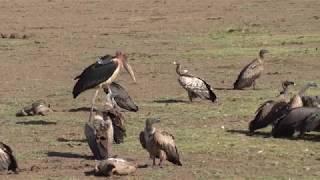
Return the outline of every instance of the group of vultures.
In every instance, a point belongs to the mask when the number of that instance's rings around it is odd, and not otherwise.
[[[73,97],[75,98],[85,91],[91,89],[96,89],[92,99],[89,117],[84,129],[88,144],[97,163],[92,172],[95,175],[99,175],[110,176],[114,174],[119,175],[127,175],[135,172],[137,168],[145,168],[147,165],[123,158],[115,157],[112,148],[113,143],[122,144],[126,135],[125,120],[123,111],[137,112],[139,109],[123,86],[115,82],[116,79],[122,69],[127,70],[135,83],[136,79],[132,67],[129,65],[126,54],[120,52],[116,52],[115,56],[107,55],[98,58],[96,62],[84,69],[82,73],[74,79],[77,81],[73,89]],[[290,87],[296,84],[291,81],[284,81],[282,84],[282,91],[273,100],[269,100],[259,106],[256,112],[255,117],[249,124],[249,135],[254,134],[256,130],[272,125],[272,130],[271,135],[276,138],[281,137],[301,137],[307,132],[320,129],[320,99],[316,96],[305,96],[306,89],[318,86],[311,82],[304,85],[298,93],[290,93]],[[161,122],[159,118],[153,118],[151,117],[145,120],[145,126],[139,134],[139,139],[142,146],[149,154],[149,156],[153,161],[153,166],[156,166],[156,159],[160,159],[158,164],[162,169],[164,160],[166,160],[178,166],[182,166],[174,136],[168,132],[155,128],[153,124]],[[182,70],[180,63],[174,62],[178,76],[178,83],[187,91],[190,102],[197,98],[214,102],[216,101],[217,97],[212,88],[206,81],[189,73],[188,70]],[[255,89],[256,81],[260,76],[264,69],[263,60],[267,50],[263,49],[259,51],[258,57],[243,68],[233,85],[235,90],[241,90],[252,87]],[[8,171],[19,172],[18,164],[10,147],[4,143],[0,143],[0,171]],[[35,102],[19,111],[16,115],[21,116],[46,115],[54,111],[50,107],[45,101],[40,100]],[[102,89],[106,95],[106,101],[98,107],[95,102],[98,95]]]

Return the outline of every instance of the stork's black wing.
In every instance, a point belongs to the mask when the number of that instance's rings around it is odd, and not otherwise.
[[[111,92],[112,90],[112,95],[114,99],[118,106],[129,111],[135,112],[138,111],[138,107],[135,103],[131,98],[127,92],[124,87],[121,86],[121,85],[114,82],[110,85]],[[106,88],[104,88],[105,93],[108,94],[108,89]]]
[[[117,67],[117,63],[111,60],[114,58],[109,55],[107,55],[101,58],[95,63],[86,68],[81,74],[74,79],[78,79],[73,89],[73,97],[75,98],[82,92],[88,89],[90,89],[96,87],[96,86],[110,78],[116,69]]]

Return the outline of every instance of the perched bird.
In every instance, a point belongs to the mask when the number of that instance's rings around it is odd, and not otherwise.
[[[92,116],[89,117],[89,121],[85,124],[85,135],[87,139],[90,148],[96,160],[102,160],[111,157],[112,150],[113,136],[113,128],[111,119],[109,117],[105,119],[102,113],[103,112],[98,111],[97,110],[96,115]]]
[[[156,163],[156,158],[159,158],[160,160],[159,166],[162,167],[162,164],[163,160],[167,160],[172,163],[177,165],[182,166],[182,164],[180,160],[178,151],[174,141],[174,136],[164,131],[157,130],[152,124],[157,123],[161,120],[157,119],[148,118],[146,121],[146,125],[144,131],[141,131],[140,136],[139,136],[142,147],[148,151],[151,159],[153,159],[153,165],[157,164]]]
[[[272,130],[272,136],[276,138],[283,137],[289,137],[296,136],[296,134],[299,136],[303,136],[305,132],[314,131],[312,130],[319,129],[320,121],[320,109],[318,108],[300,107],[296,107],[298,108],[291,109],[289,113],[283,118],[278,121],[275,125]]]
[[[305,86],[304,85],[301,89],[296,95],[292,97],[290,102],[290,106],[291,110],[293,108],[302,107],[304,106],[302,98],[305,92],[311,87],[317,87],[317,84],[313,82],[311,82],[307,83]]]
[[[12,149],[7,145],[1,142],[0,143],[0,171],[12,171],[16,173],[17,173],[18,167],[18,165],[15,157],[14,157]]]
[[[288,105],[289,100],[290,102],[289,92],[289,88],[291,85],[295,85],[295,83],[291,81],[284,81],[283,83],[282,81],[282,86],[283,90],[281,91],[279,96],[274,100],[269,100],[260,105],[258,109],[256,110],[255,117],[249,124],[249,134],[253,134],[255,130],[259,129],[264,128],[271,124],[278,118],[282,117],[287,112],[289,108]]]
[[[100,89],[105,85],[108,87],[116,78],[122,68],[126,69],[132,78],[135,83],[136,81],[133,71],[131,67],[127,61],[127,57],[124,53],[120,52],[116,52],[116,56],[106,55],[98,59],[98,61],[86,68],[80,75],[75,78],[75,80],[78,80],[75,85],[73,89],[73,97],[75,98],[81,93],[86,90],[93,88],[97,88],[92,100],[91,113],[92,114],[96,98]]]
[[[124,87],[123,88],[120,84],[113,82],[112,82],[109,87],[110,88],[104,87],[104,91],[107,95],[109,100],[110,98],[112,102],[112,103],[120,107],[129,111],[136,112],[138,111],[138,107],[131,98],[127,92]],[[109,92],[109,88],[111,92],[110,94]]]
[[[54,111],[50,108],[50,104],[49,104],[43,100],[38,100],[34,102],[29,106],[27,106],[20,110],[16,113],[16,116],[29,116],[40,115],[44,116]]]
[[[109,158],[105,160],[99,162],[95,168],[95,175],[98,176],[104,176],[121,175],[126,175],[133,174],[137,169],[138,168],[145,168],[148,166],[146,165],[142,165],[135,163],[135,162],[120,158]]]
[[[102,111],[103,117],[103,119],[111,119],[112,123],[113,130],[113,134],[114,142],[117,144],[123,143],[124,141],[124,137],[126,136],[126,132],[125,123],[124,124],[125,119],[121,112],[120,112],[118,108],[111,108],[113,109],[109,109]]]
[[[202,79],[189,74],[187,70],[184,70],[184,72],[182,72],[180,63],[174,62],[174,63],[176,66],[176,72],[179,76],[178,81],[181,86],[188,92],[188,94],[190,102],[192,102],[193,98],[197,98],[198,97],[202,99],[211,100],[209,101],[215,102],[217,98],[211,87],[207,82]]]
[[[263,49],[259,51],[259,55],[257,59],[255,59],[250,63],[243,68],[234,84],[234,89],[238,89],[239,90],[243,89],[247,87],[253,86],[253,89],[255,89],[256,85],[256,81],[261,75],[264,69],[263,63],[264,57],[265,54],[269,52],[268,50]]]

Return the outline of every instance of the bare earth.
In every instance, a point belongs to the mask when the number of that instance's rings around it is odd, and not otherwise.
[[[124,144],[115,145],[114,152],[120,157],[126,157],[151,164],[147,153],[139,146],[138,133],[142,130],[147,117],[160,117],[162,122],[159,126],[176,135],[176,142],[182,157],[183,166],[179,167],[166,163],[163,169],[151,167],[137,171],[134,175],[116,178],[125,179],[211,179],[216,178],[253,179],[260,178],[277,179],[300,178],[317,179],[320,174],[320,154],[319,137],[316,133],[307,139],[295,140],[264,138],[264,134],[251,137],[245,135],[248,122],[253,118],[255,110],[260,103],[275,96],[278,92],[281,80],[289,79],[294,81],[299,85],[296,90],[309,81],[320,82],[319,64],[320,50],[320,0],[173,0],[46,0],[3,0],[0,4],[0,33],[7,35],[13,34],[13,38],[0,38],[0,124],[0,140],[10,145],[16,154],[21,171],[18,175],[0,175],[0,179],[93,179],[97,177],[86,176],[84,172],[92,170],[95,165],[83,133],[83,127],[88,118],[88,112],[77,109],[89,106],[94,91],[87,91],[74,101],[71,93],[74,83],[73,78],[98,57],[107,54],[113,54],[117,49],[126,52],[136,73],[138,83],[134,84],[126,73],[122,73],[118,82],[125,86],[140,108],[138,113],[125,113],[128,133]],[[214,87],[219,99],[218,103],[202,102],[187,103],[187,94],[178,84],[173,61],[178,61],[193,74],[203,78]],[[260,48],[267,48],[271,53],[267,55],[264,74],[257,84],[258,90],[237,91],[229,90],[242,67],[254,58]],[[57,112],[45,117],[14,117],[15,111],[36,99],[46,99]],[[318,94],[319,90],[312,90],[310,94]],[[100,95],[100,104],[105,99]]]

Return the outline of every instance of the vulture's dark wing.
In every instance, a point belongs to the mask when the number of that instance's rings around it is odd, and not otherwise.
[[[91,65],[82,72],[82,74],[75,78],[78,79],[73,89],[73,97],[75,98],[82,92],[88,89],[96,87],[96,86],[110,78],[116,69],[117,67],[117,63],[113,61],[112,62],[112,57],[108,56],[109,57],[105,59],[101,59],[95,63]]]
[[[301,126],[300,130],[302,133],[307,132],[313,131],[315,130],[319,130],[320,124],[320,110],[317,112],[315,112],[311,114],[308,116],[307,117],[304,121],[302,127]]]
[[[141,131],[139,135],[139,139],[141,144],[144,149],[146,149],[146,142],[144,134],[144,131]]]
[[[12,149],[7,145],[1,142],[0,143],[0,171],[5,170],[10,170],[16,172],[18,167],[17,161],[13,155]]]
[[[162,150],[166,153],[167,159],[170,162],[177,165],[182,166],[182,164],[180,160],[178,151],[174,141],[174,136],[164,131],[158,132],[160,131],[156,131],[154,134],[153,139],[156,145]]]
[[[94,128],[91,124],[87,123],[85,125],[85,133],[89,147],[93,155],[96,160],[101,160],[105,158],[106,156],[106,154],[104,153],[101,154],[101,153],[98,146],[100,146],[99,145],[96,140],[96,133]]]
[[[114,99],[118,106],[129,111],[135,112],[138,111],[138,107],[131,98],[125,89],[125,88],[120,85],[120,84],[113,82],[110,86],[111,92],[112,90],[112,95]],[[105,86],[104,90],[107,95],[108,93],[108,88],[106,87]]]
[[[263,69],[263,66],[259,63],[258,59],[256,59],[252,61],[252,62],[245,66],[239,74],[237,79],[234,84],[234,89],[243,89],[243,88],[251,86],[254,81],[255,80],[259,77]]]

